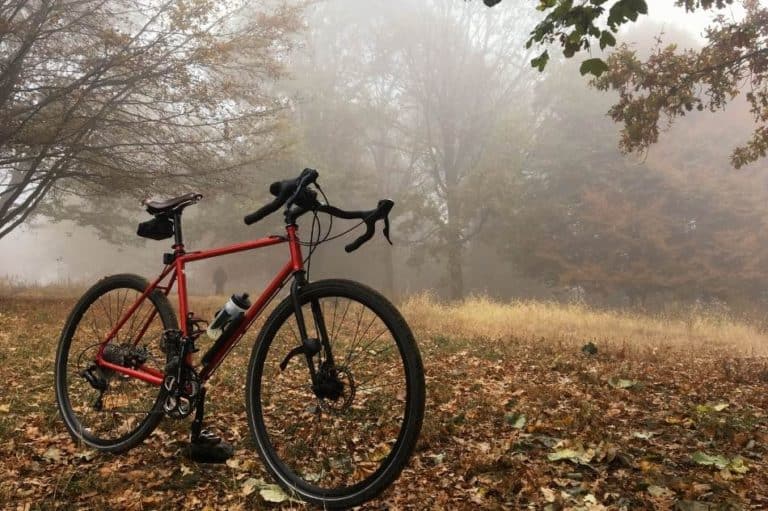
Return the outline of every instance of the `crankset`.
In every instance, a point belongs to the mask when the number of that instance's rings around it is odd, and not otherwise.
[[[163,411],[170,417],[176,419],[182,419],[187,417],[195,410],[197,399],[202,387],[202,383],[196,371],[185,362],[187,353],[196,351],[194,347],[194,338],[184,339],[179,330],[167,330],[164,334],[162,346],[168,361],[165,368],[165,376],[162,387],[168,392],[163,404]]]
[[[195,370],[190,367],[184,367],[181,372],[182,376],[180,380],[173,374],[166,375],[163,383],[163,387],[168,393],[163,404],[163,410],[170,418],[181,419],[188,417],[194,411],[199,393],[202,387],[201,381]]]

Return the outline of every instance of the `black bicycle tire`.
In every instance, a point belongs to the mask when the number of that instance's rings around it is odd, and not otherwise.
[[[315,282],[304,287],[299,298],[304,305],[313,298],[340,296],[357,299],[376,313],[391,331],[405,360],[405,368],[408,390],[405,424],[386,465],[381,467],[370,477],[353,486],[354,492],[342,493],[328,490],[318,493],[310,484],[298,477],[282,463],[270,442],[261,412],[260,391],[260,380],[268,351],[273,339],[284,322],[290,318],[294,310],[290,296],[282,301],[269,316],[259,334],[250,358],[246,388],[246,408],[249,425],[258,453],[270,474],[290,495],[311,503],[332,509],[353,507],[376,497],[394,481],[405,467],[415,447],[423,420],[425,397],[424,372],[418,347],[410,329],[399,311],[382,295],[365,285],[347,280],[333,279]]]
[[[92,304],[101,296],[116,289],[127,288],[143,293],[149,285],[148,281],[142,277],[132,274],[119,274],[103,278],[84,293],[72,310],[61,333],[57,350],[55,368],[55,389],[57,406],[69,433],[76,442],[81,442],[92,448],[103,452],[118,453],[124,452],[136,446],[149,436],[159,424],[164,415],[162,408],[164,397],[162,387],[158,387],[158,396],[151,410],[143,421],[133,430],[115,440],[106,440],[84,433],[72,409],[66,389],[67,365],[68,357],[64,357],[65,352],[69,354],[72,338],[80,321]],[[166,296],[158,290],[154,290],[148,297],[157,310],[165,329],[179,329],[175,313]]]

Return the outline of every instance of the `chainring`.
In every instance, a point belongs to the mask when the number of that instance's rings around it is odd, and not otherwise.
[[[181,381],[177,381],[176,376],[171,374],[166,375],[163,383],[163,387],[168,393],[163,404],[163,409],[167,416],[176,419],[182,419],[188,417],[195,409],[198,395],[202,386],[199,376],[193,368],[186,366],[182,370],[182,376]]]

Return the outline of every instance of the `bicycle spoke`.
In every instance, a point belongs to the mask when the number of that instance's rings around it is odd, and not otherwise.
[[[104,312],[108,322],[108,325],[112,325],[111,317],[112,316],[101,299],[98,303],[99,303],[101,307]],[[107,332],[101,332],[103,338],[100,340],[104,340],[109,332],[110,331],[105,331]]]
[[[362,350],[358,353],[364,353],[363,357],[358,359],[360,361],[365,360],[370,358],[379,357],[382,355],[392,353],[394,346],[389,345],[377,351],[373,351],[369,349]]]
[[[339,296],[319,300],[319,309],[326,320],[330,319],[329,341],[334,351],[339,350],[336,366],[347,393],[336,398],[316,397],[304,365],[292,365],[283,372],[276,371],[276,376],[263,376],[261,383],[264,420],[280,458],[296,473],[319,486],[330,488],[352,485],[373,473],[395,443],[405,414],[403,397],[405,393],[404,369],[399,357],[389,358],[387,354],[399,352],[389,329],[365,304],[346,298],[346,303],[341,305]],[[265,367],[277,367],[284,356],[300,341],[296,332],[295,315],[291,315],[274,337],[269,353],[273,360],[265,362]],[[316,317],[312,323],[319,337],[319,321]],[[311,306],[308,302],[304,307],[311,314]],[[351,384],[355,393],[350,397]],[[319,363],[316,370],[322,371]]]
[[[124,290],[123,300],[119,303],[116,317],[118,322],[122,319],[123,313],[128,296],[128,290]],[[118,300],[119,298],[120,293],[118,291]]]
[[[146,323],[148,329],[150,328],[155,319],[153,316],[156,315],[156,310],[152,307],[147,307],[146,313],[142,313],[141,310],[144,304],[141,305],[134,313],[131,317],[135,317],[141,314],[145,314],[136,326],[136,330],[133,329],[129,330],[129,333],[127,337],[127,341],[133,343],[133,345],[137,345],[140,339],[134,339],[135,334],[139,332],[143,328]]]
[[[341,330],[341,326],[343,323],[346,317],[351,301],[349,300],[347,300],[347,304],[345,308],[344,312],[340,320],[339,325],[339,330]],[[337,334],[333,337],[335,337],[339,334]]]
[[[344,366],[349,366],[350,362],[351,362],[350,358],[353,353],[357,343],[354,343],[349,349],[346,357],[345,358]],[[360,339],[362,340],[365,336],[375,321],[378,318],[374,315],[363,333],[361,334]]]
[[[128,333],[129,331],[128,339],[131,340],[133,339],[133,335],[136,321],[136,318],[140,315],[138,314],[141,308],[141,305],[140,307],[136,309],[132,315],[130,317],[130,323],[128,326]],[[140,322],[139,325],[143,324],[143,322]]]
[[[384,383],[373,385],[365,385],[372,380],[368,380],[362,383],[357,386],[357,391],[360,392],[364,390],[370,390],[382,388],[387,387],[398,386],[402,386],[402,382],[396,382]]]
[[[86,308],[70,338],[67,358],[63,365],[66,371],[67,395],[72,410],[82,430],[94,437],[106,440],[115,440],[131,433],[151,415],[156,415],[155,409],[159,388],[141,380],[95,366],[94,361],[100,345],[140,294],[136,289],[120,287],[105,292],[99,296]],[[158,312],[155,306],[148,298],[126,320],[122,327],[108,343],[112,346],[109,357],[121,356],[121,350],[131,349],[134,345],[128,341]],[[164,358],[159,343],[147,346],[147,361],[150,366],[163,367],[158,361]],[[106,383],[107,387],[103,394],[93,388],[83,375],[83,371],[90,368],[93,377]],[[159,339],[164,329],[163,325],[152,320],[148,325],[146,335]],[[95,406],[101,394],[101,407]],[[120,362],[113,358],[111,362]]]
[[[334,297],[334,305],[333,316],[331,334],[331,343],[335,337],[335,333],[336,317],[338,305],[338,297]]]
[[[389,331],[385,326],[385,329],[375,336],[366,346],[357,352],[360,353],[365,353],[373,344],[375,342],[380,339],[382,335]],[[349,361],[348,359],[347,365],[351,365],[354,354],[351,350],[348,354]]]

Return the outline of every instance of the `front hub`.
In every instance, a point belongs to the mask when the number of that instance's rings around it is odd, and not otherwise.
[[[354,398],[355,390],[355,383],[351,373],[346,367],[336,367],[325,361],[321,366],[318,372],[318,382],[313,388],[314,393],[318,398],[323,408],[327,411],[338,413],[345,411],[351,404]]]

